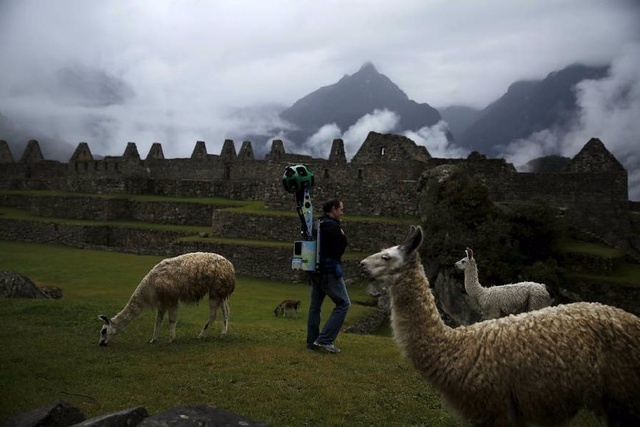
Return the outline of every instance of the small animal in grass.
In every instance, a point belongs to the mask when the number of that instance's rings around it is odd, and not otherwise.
[[[295,300],[287,299],[278,304],[274,310],[274,315],[277,316],[282,315],[282,317],[287,317],[287,311],[294,311],[294,317],[298,319],[298,313],[300,308],[301,302],[300,300]]]

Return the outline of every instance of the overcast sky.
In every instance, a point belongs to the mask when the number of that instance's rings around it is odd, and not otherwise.
[[[592,65],[613,64],[615,73],[605,84],[582,86],[583,122],[570,138],[549,132],[530,136],[541,148],[532,150],[521,140],[504,152],[514,162],[564,146],[562,154],[574,155],[591,136],[599,136],[616,155],[630,155],[620,148],[640,139],[640,82],[640,0],[342,0],[304,1],[238,0],[234,1],[156,0],[142,1],[120,0],[0,0],[0,113],[11,118],[24,120],[73,145],[86,140],[94,153],[122,155],[128,141],[135,141],[144,159],[153,141],[162,143],[166,157],[189,157],[197,140],[204,140],[210,154],[218,154],[225,138],[234,139],[238,148],[240,129],[262,129],[266,119],[256,107],[271,104],[288,106],[316,89],[336,83],[343,75],[355,73],[367,60],[400,87],[412,100],[439,108],[457,104],[482,108],[505,93],[510,84],[521,79],[542,79],[549,73],[576,62]],[[93,106],[61,93],[54,73],[66,66],[99,70],[124,83],[130,90],[123,99],[106,106]],[[457,153],[456,148],[444,146],[438,129],[426,129],[411,136],[426,144],[433,155]],[[607,133],[612,123],[602,124],[602,115],[616,114],[616,128],[625,127],[626,137]],[[321,135],[363,137],[354,129],[326,129]],[[380,131],[389,126],[389,113],[384,113]],[[369,116],[363,123],[370,123],[377,118]]]

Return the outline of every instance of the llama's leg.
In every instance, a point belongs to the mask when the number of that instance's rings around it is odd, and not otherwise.
[[[160,309],[158,309],[156,313],[156,319],[154,325],[153,333],[151,338],[149,341],[150,344],[154,342],[156,339],[162,323],[165,312],[164,310]]]
[[[168,311],[169,325],[169,329],[170,337],[169,341],[172,342],[175,340],[176,336],[177,314],[177,306],[169,309]]]
[[[483,308],[483,320],[496,319],[501,317],[501,312],[500,308],[494,307],[485,307],[487,308]]]
[[[531,292],[528,292],[526,298],[524,305],[524,310],[527,312],[536,310],[536,307],[535,298],[533,298]]]
[[[205,337],[207,329],[215,322],[217,312],[219,304],[219,300],[215,297],[210,297],[209,300],[210,312],[208,321],[204,325],[201,331],[198,336],[199,339]]]
[[[223,325],[222,334],[226,334],[228,330],[228,326],[230,314],[230,310],[228,302],[228,298],[223,298],[221,306],[222,304],[223,321]]]
[[[531,295],[529,302],[528,312],[529,311],[531,311],[538,310],[550,305],[550,301],[549,300],[545,294],[536,295],[538,294],[534,295]]]

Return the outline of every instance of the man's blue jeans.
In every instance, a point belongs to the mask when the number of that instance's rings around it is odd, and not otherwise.
[[[307,327],[307,344],[310,345],[317,341],[319,344],[328,345],[332,344],[338,335],[344,322],[351,303],[343,277],[336,278],[333,273],[318,274],[310,273],[310,300]],[[327,321],[320,332],[321,312],[321,308],[326,296],[330,298],[335,305]]]

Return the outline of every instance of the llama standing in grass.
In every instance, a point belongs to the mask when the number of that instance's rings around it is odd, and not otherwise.
[[[170,337],[170,341],[175,340],[177,313],[179,303],[193,304],[198,303],[208,292],[210,309],[209,318],[197,337],[204,337],[207,329],[215,321],[217,309],[221,308],[223,315],[223,335],[228,331],[229,311],[228,299],[235,289],[235,271],[232,263],[219,254],[202,252],[196,252],[165,259],[152,268],[142,280],[130,298],[124,309],[110,319],[103,314],[98,317],[104,321],[99,342],[102,346],[108,345],[112,336],[121,330],[146,309],[157,309],[153,333],[149,343],[153,343],[156,339],[163,320],[164,314],[168,311]]]
[[[391,322],[395,341],[414,366],[454,409],[476,425],[489,426],[530,425],[558,425],[571,419],[581,409],[589,410],[606,419],[609,425],[618,426],[640,425],[640,318],[617,308],[595,303],[578,303],[548,307],[540,310],[455,328],[448,327],[441,319],[417,249],[422,243],[422,228],[413,226],[404,244],[383,250],[362,260],[360,265],[371,277],[384,281],[389,288],[391,303]]]
[[[464,285],[467,293],[480,309],[484,319],[493,319],[506,316],[540,309],[551,305],[552,299],[545,285],[533,282],[523,282],[485,288],[479,283],[477,265],[471,249],[466,248],[466,256],[454,264],[457,269],[464,271]]]

